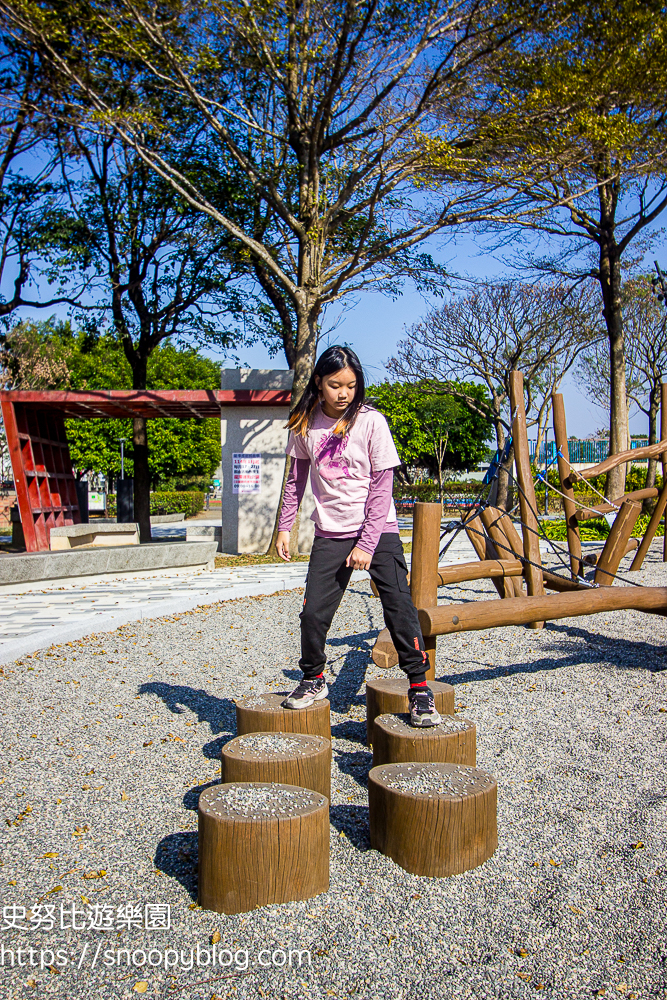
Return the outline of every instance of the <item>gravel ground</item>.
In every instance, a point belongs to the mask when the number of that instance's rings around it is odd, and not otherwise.
[[[437,677],[457,686],[457,710],[478,725],[478,767],[493,773],[499,785],[499,846],[493,858],[474,871],[442,880],[412,876],[369,847],[366,779],[371,757],[365,744],[364,679],[380,674],[367,655],[383,619],[380,606],[363,581],[350,587],[330,633],[328,676],[334,741],[330,892],[314,899],[228,917],[196,907],[197,795],[219,779],[219,750],[234,734],[234,698],[253,692],[286,690],[294,684],[301,591],[231,601],[109,632],[32,655],[3,668],[2,863],[1,996],[9,998],[41,993],[63,998],[178,997],[208,1000],[221,997],[494,998],[622,996],[638,998],[667,997],[667,777],[665,735],[667,726],[666,619],[628,611],[555,622],[539,632],[516,627],[440,638]],[[137,928],[145,903],[170,905],[171,929]],[[667,585],[667,568],[658,558],[658,542],[637,582]],[[489,583],[440,591],[456,600],[496,596]],[[218,964],[206,967],[215,943]],[[87,926],[71,929],[72,916]]]

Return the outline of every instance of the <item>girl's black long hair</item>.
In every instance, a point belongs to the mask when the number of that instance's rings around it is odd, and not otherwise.
[[[287,427],[295,433],[303,436],[307,433],[314,409],[319,399],[319,391],[316,381],[316,377],[322,378],[348,367],[353,371],[356,377],[356,387],[353,399],[344,412],[333,429],[335,434],[345,435],[350,429],[365,399],[365,384],[363,370],[356,353],[349,348],[338,345],[334,345],[323,352],[317,361],[303,395],[290,414]]]

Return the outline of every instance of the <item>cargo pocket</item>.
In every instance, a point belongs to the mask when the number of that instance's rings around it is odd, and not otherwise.
[[[407,579],[407,568],[404,557],[403,555],[394,557],[394,563],[397,581],[398,590],[403,593],[410,594],[410,588]]]

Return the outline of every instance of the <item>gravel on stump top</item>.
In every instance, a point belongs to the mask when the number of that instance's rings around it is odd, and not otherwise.
[[[291,758],[295,756],[319,752],[330,745],[330,741],[325,737],[315,735],[277,732],[261,732],[241,735],[235,738],[225,745],[224,753],[248,760],[271,758]]]
[[[397,793],[413,796],[431,798],[460,798],[485,792],[497,785],[495,779],[486,772],[470,766],[433,762],[425,763],[415,762],[383,765],[372,769],[369,775],[377,782]]]
[[[279,819],[306,813],[322,807],[328,800],[319,793],[301,787],[274,783],[229,783],[210,787],[201,794],[199,801],[199,810],[213,817],[228,819]]]

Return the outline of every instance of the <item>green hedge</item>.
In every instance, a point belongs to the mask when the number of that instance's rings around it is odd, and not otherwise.
[[[179,513],[184,513],[186,518],[194,516],[204,508],[205,500],[205,493],[197,491],[162,491],[150,493],[150,509],[151,515],[161,515]],[[116,516],[116,494],[108,494],[108,512],[111,517]]]

